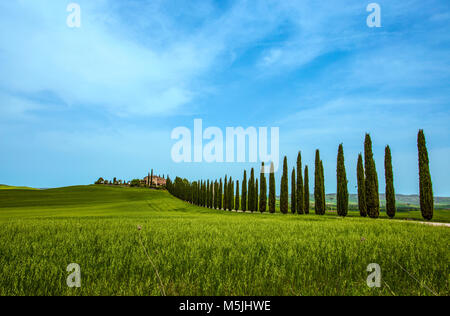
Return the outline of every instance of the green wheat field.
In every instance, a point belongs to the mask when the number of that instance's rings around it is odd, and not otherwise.
[[[107,186],[80,186],[56,189],[41,190],[7,187],[0,188],[0,295],[207,295],[253,295],[257,296],[274,295],[302,296],[307,295],[449,295],[449,254],[450,228],[436,227],[399,219],[421,219],[420,211],[399,211],[395,220],[388,220],[384,214],[378,219],[360,218],[356,211],[351,211],[349,217],[341,218],[330,212],[325,216],[309,215],[256,214],[229,212],[196,207],[175,198],[165,191]],[[369,274],[366,269],[370,263],[379,263],[382,271],[382,284],[380,288],[369,288],[365,282]],[[81,288],[70,288],[65,284],[69,273],[65,269],[72,262],[81,266]],[[449,210],[437,210],[435,214],[435,221],[450,222]],[[161,277],[160,284],[152,262]]]

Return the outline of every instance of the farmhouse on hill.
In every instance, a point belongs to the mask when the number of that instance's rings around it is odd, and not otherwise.
[[[144,177],[143,182],[148,186],[150,186],[150,177],[152,180],[152,186],[157,186],[155,187],[164,186],[166,185],[166,179],[158,176],[153,175],[153,177],[149,176]]]

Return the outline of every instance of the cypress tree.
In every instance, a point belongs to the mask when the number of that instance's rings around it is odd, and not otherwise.
[[[230,176],[229,187],[229,192],[228,196],[229,200],[228,204],[228,208],[230,211],[234,209],[234,183],[231,177]]]
[[[237,180],[236,183],[236,187],[235,204],[235,209],[238,210],[240,209],[240,201],[239,184],[239,180]]]
[[[218,208],[219,210],[222,209],[223,205],[223,198],[222,200],[223,194],[223,183],[221,178],[219,182],[218,200]]]
[[[207,207],[207,192],[206,181],[204,181],[203,196],[203,207]]]
[[[211,181],[210,180],[209,187],[209,198],[208,196],[209,203],[208,207],[211,208],[212,208],[213,198],[213,185],[212,187],[213,182]]]
[[[420,198],[420,205],[423,218],[430,221],[433,217],[434,208],[434,204],[432,184],[431,176],[429,166],[429,160],[425,136],[423,130],[419,130],[417,143],[418,145],[419,176]]]
[[[252,168],[251,170],[249,182],[248,187],[248,207],[249,211],[253,212],[255,211],[254,207],[255,203],[255,197],[254,192],[255,188],[255,184],[254,169]]]
[[[213,180],[211,180],[210,183],[210,208],[214,209],[214,194],[215,184]]]
[[[385,191],[386,205],[386,213],[390,218],[394,218],[396,212],[395,189],[394,191],[392,160],[391,151],[389,146],[386,146],[385,151],[385,177],[386,187]]]
[[[211,181],[207,180],[206,191],[206,207],[209,208],[210,208],[210,182]]]
[[[258,193],[259,191],[258,179],[256,179],[255,182],[255,191],[254,189],[255,197],[255,206],[254,208],[256,213],[258,211],[259,197]]]
[[[270,169],[269,184],[269,212],[271,213],[275,213],[276,197],[276,192],[275,194],[276,189],[275,184],[274,165],[272,161]]]
[[[223,205],[223,209],[226,210],[228,209],[228,183],[227,176],[225,176],[224,185],[224,190]]]
[[[203,182],[201,179],[199,186],[199,206],[203,206]]]
[[[261,172],[260,177],[260,186],[259,205],[259,209],[261,213],[264,213],[266,211],[267,199],[267,187],[265,175],[264,162],[262,162]]]
[[[206,185],[206,181],[203,181],[203,206],[206,207],[207,207],[208,203],[208,190]]]
[[[203,189],[203,183],[201,179],[199,182],[199,189],[198,198],[199,204],[197,205],[202,206]]]
[[[367,216],[366,195],[365,197],[366,192],[365,187],[365,178],[363,160],[362,154],[360,153],[358,157],[357,172],[358,197],[358,205],[361,217],[365,217]]]
[[[375,162],[373,157],[372,146],[372,142],[369,134],[366,134],[365,141],[365,178],[366,200],[367,212],[370,218],[379,218],[379,198],[378,183],[378,179]]]
[[[310,208],[309,204],[310,199],[309,195],[309,176],[308,167],[306,164],[304,173],[304,212],[305,214],[309,214],[309,210]]]
[[[215,180],[213,184],[213,209],[217,209],[217,191],[218,193],[217,184],[217,180]]]
[[[288,205],[288,173],[287,158],[285,155],[283,165],[283,174],[281,179],[281,183],[280,204],[280,210],[283,214],[287,214],[289,208]]]
[[[219,204],[220,198],[220,182],[216,180],[216,189],[215,193],[216,199],[216,204],[215,208],[218,209],[220,209],[220,202]]]
[[[324,171],[323,162],[321,159],[320,164],[320,168],[321,176],[320,174],[321,180],[321,187],[322,191],[321,195],[322,199],[321,205],[323,206],[322,213],[321,215],[324,215],[326,211],[326,199],[325,186]]]
[[[221,199],[220,192],[220,180],[218,181],[216,180],[217,183],[216,188],[216,209],[220,209],[220,197]]]
[[[208,185],[209,187],[208,181],[205,180],[205,193],[204,191],[205,200],[204,204],[206,204],[203,206],[208,207],[208,192],[209,194]]]
[[[297,210],[296,203],[296,180],[295,168],[293,168],[291,178],[291,210],[293,214],[295,214]]]
[[[348,192],[346,172],[345,166],[343,146],[341,143],[338,150],[337,165],[337,214],[343,217],[347,216],[348,212]]]
[[[198,203],[196,203],[199,207],[200,205],[200,181],[197,181],[197,191],[196,202]]]
[[[214,183],[211,179],[210,186],[210,208],[214,208]]]
[[[199,181],[198,196],[198,205],[201,206],[202,206],[202,194],[203,184],[202,180]]]
[[[150,186],[151,187],[152,187],[153,181],[153,168],[151,171]]]
[[[315,182],[314,191],[315,209],[315,213],[318,215],[323,215],[325,211],[324,209],[322,193],[323,192],[322,185],[322,174],[321,165],[320,154],[319,150],[316,150],[315,165]]]
[[[242,198],[241,207],[244,213],[247,209],[247,177],[246,170],[244,170],[243,180],[242,185]]]
[[[303,197],[304,192],[302,174],[302,161],[301,152],[299,151],[297,158],[297,185],[296,196],[297,200],[296,205],[298,214],[302,214],[304,213],[303,208],[304,204]]]
[[[213,208],[213,203],[214,193],[213,182],[211,179],[210,183],[209,198],[210,203],[209,207],[212,208]]]

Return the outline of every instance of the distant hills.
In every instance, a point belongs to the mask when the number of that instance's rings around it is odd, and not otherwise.
[[[407,195],[397,194],[396,197],[396,203],[398,208],[409,209],[413,209],[420,208],[420,200],[418,195]],[[434,197],[435,205],[435,209],[450,209],[450,197]],[[357,194],[349,194],[349,202],[351,206],[358,204],[358,198]],[[327,194],[326,199],[327,203],[331,204],[335,204],[336,200],[336,194]],[[381,202],[380,206],[383,207],[385,206],[385,194],[380,194],[380,202]]]
[[[409,210],[415,210],[420,208],[420,201],[418,195],[408,195],[396,194],[396,205],[398,209]],[[434,197],[435,205],[435,209],[444,210],[450,210],[450,197]],[[18,186],[11,186],[0,184],[0,190],[40,190],[35,188]],[[357,209],[358,202],[358,198],[357,194],[349,194],[349,199],[350,209]],[[326,202],[328,206],[333,206],[336,202],[336,194],[326,194]],[[380,194],[380,205],[382,209],[385,205],[385,194]],[[310,196],[310,201],[314,203],[314,196],[312,193]],[[276,198],[279,199],[279,196]]]
[[[396,194],[396,207],[400,210],[415,210],[420,209],[420,201],[418,195],[408,195]],[[435,205],[435,209],[444,210],[450,210],[450,197],[434,197]],[[354,210],[358,208],[358,198],[357,194],[349,194],[349,208]],[[336,203],[336,194],[326,194],[326,202],[328,207],[333,207]],[[385,207],[385,194],[380,194],[380,207],[383,208]],[[314,203],[314,196],[312,193],[310,196],[310,202]],[[279,196],[276,197],[279,199]]]
[[[16,190],[39,190],[34,188],[28,187],[11,186],[10,186],[2,184],[0,184],[0,190],[11,190],[15,189]]]

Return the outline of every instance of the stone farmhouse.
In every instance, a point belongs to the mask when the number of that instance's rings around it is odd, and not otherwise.
[[[153,175],[152,180],[152,186],[157,186],[155,187],[164,186],[166,185],[166,179],[158,176]],[[150,176],[146,176],[143,180],[144,184],[148,186],[150,185]]]

